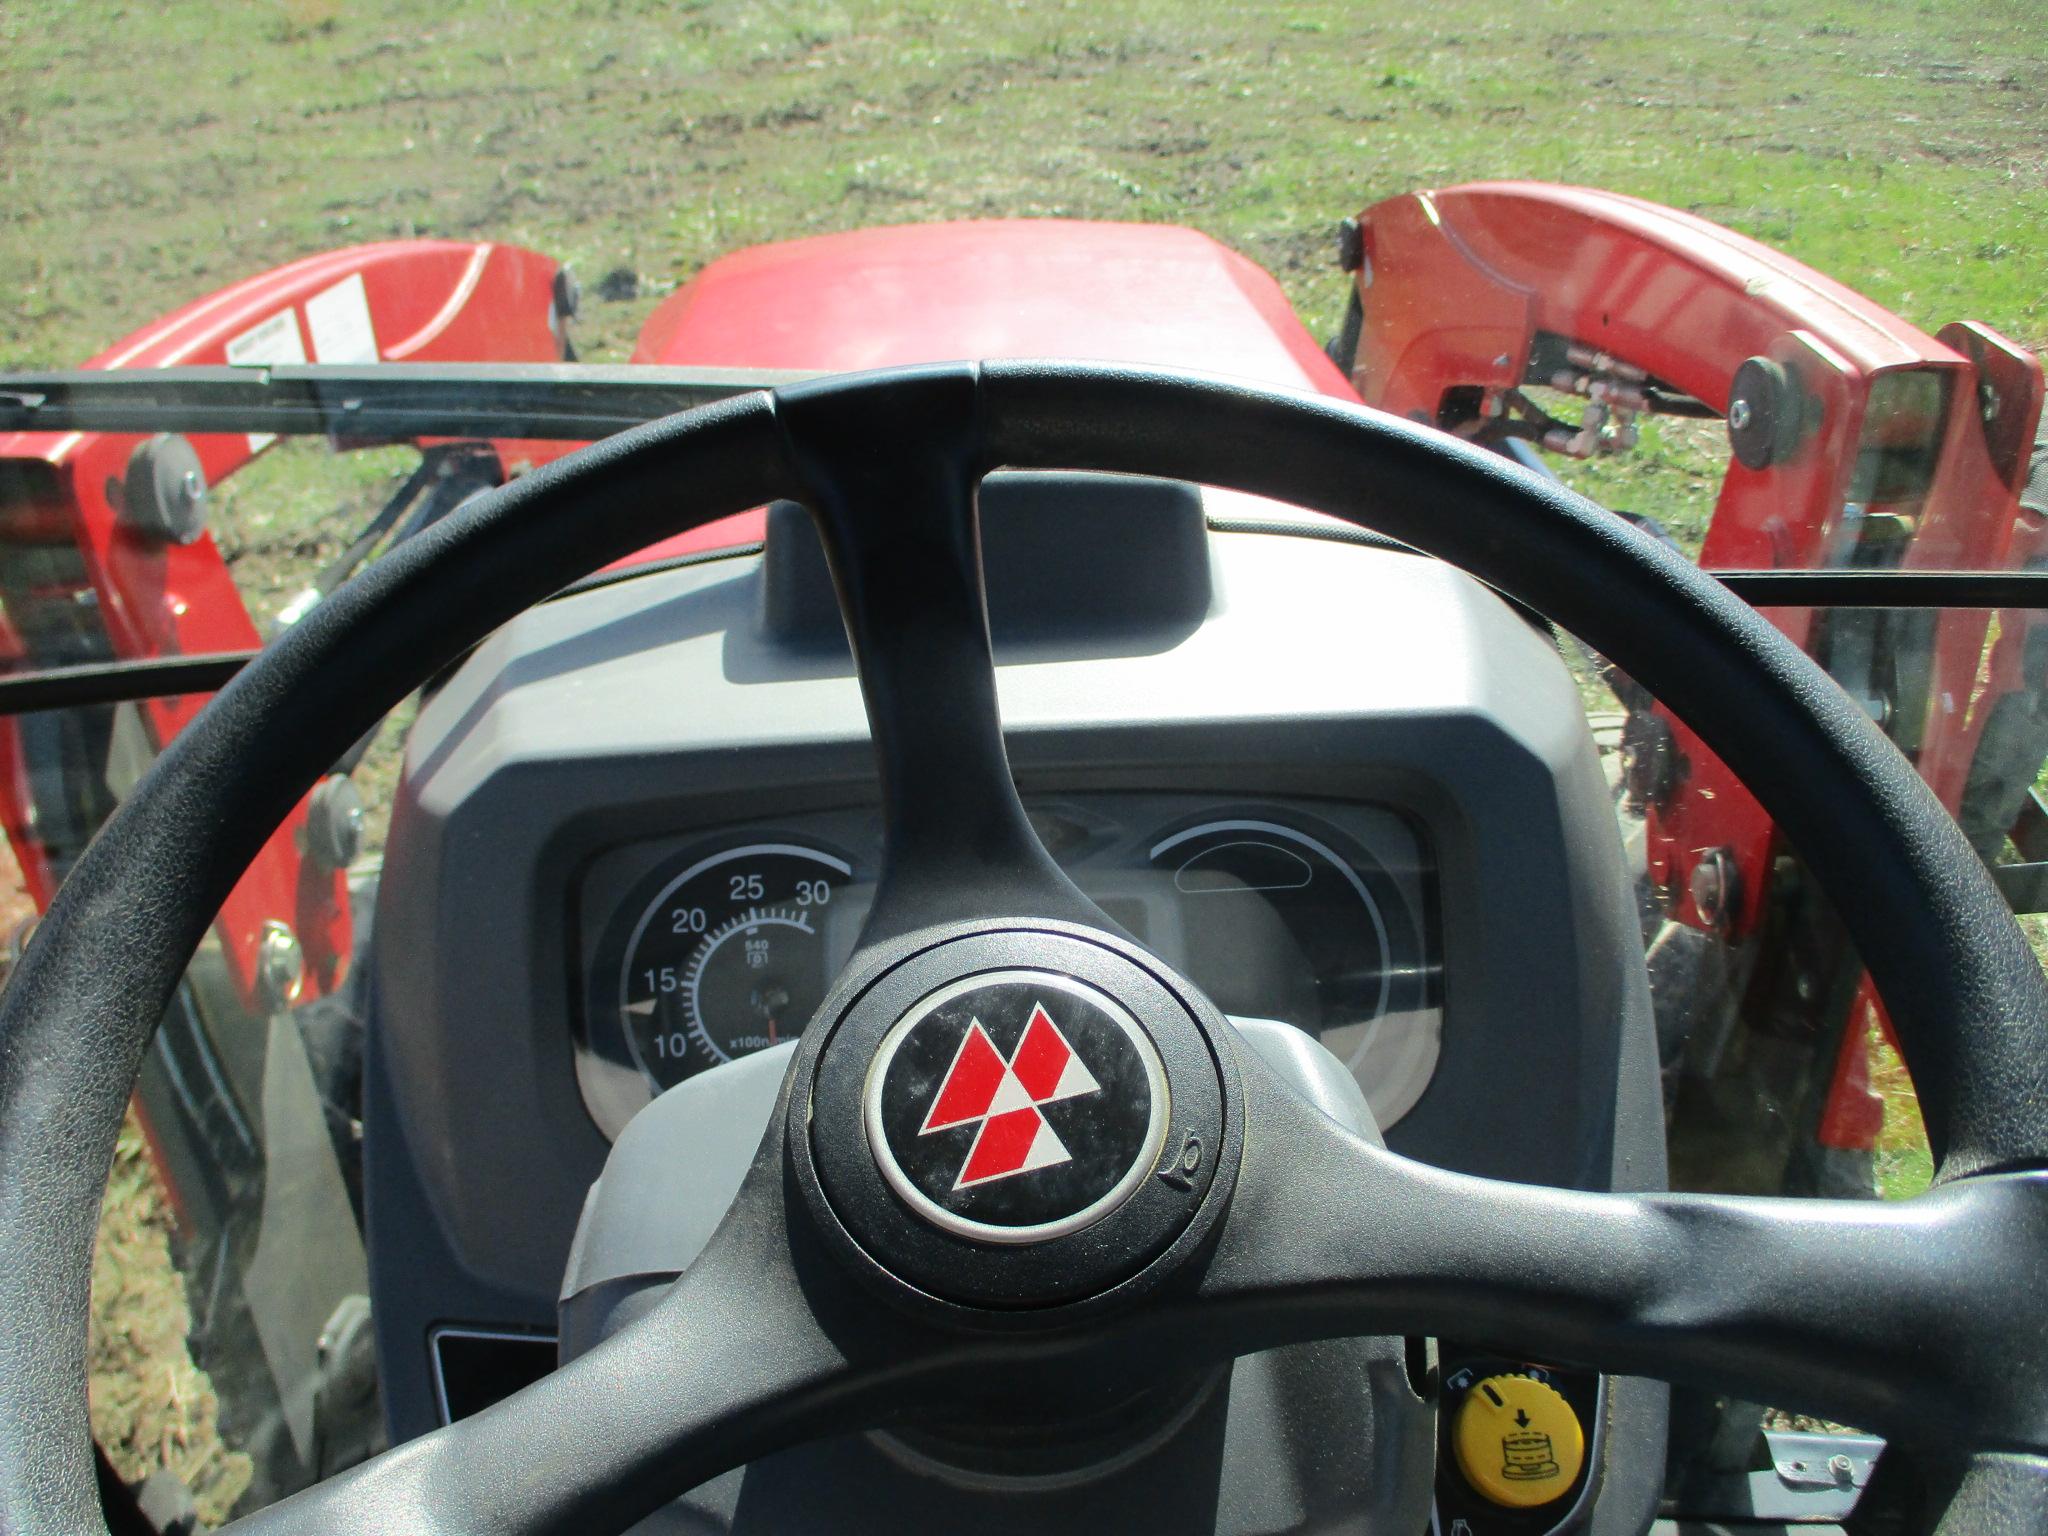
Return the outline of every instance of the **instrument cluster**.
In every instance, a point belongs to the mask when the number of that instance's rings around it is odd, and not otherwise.
[[[1234,1016],[1281,1020],[1316,1036],[1349,1066],[1384,1130],[1420,1099],[1436,1067],[1441,1035],[1441,973],[1428,849],[1410,821],[1381,806],[1322,801],[1228,802],[1184,794],[1086,794],[1026,799],[1037,831],[1072,879],[1117,922]],[[575,1057],[584,1103],[608,1137],[657,1093],[695,1074],[799,1035],[852,952],[871,900],[880,843],[879,814],[862,808],[817,812],[631,844],[600,855],[585,869],[574,903],[581,971]]]

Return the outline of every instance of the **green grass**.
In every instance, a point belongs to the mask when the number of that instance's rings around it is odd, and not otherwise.
[[[1879,1192],[1885,1199],[1902,1199],[1924,1192],[1932,1182],[1933,1160],[1920,1110],[1905,1066],[1895,1050],[1873,1030],[1871,1083],[1884,1100],[1884,1121],[1876,1147],[1875,1170]]]
[[[210,493],[209,525],[259,630],[267,634],[279,610],[303,591],[323,567],[338,556],[420,462],[419,451],[407,445],[335,454],[320,437],[285,438]]]
[[[1184,222],[1209,231],[1274,269],[1318,331],[1334,324],[1344,292],[1329,264],[1334,220],[1390,193],[1481,176],[1527,176],[1592,183],[1688,207],[1772,242],[1927,325],[1975,315],[2027,341],[2047,337],[2048,20],[2033,0],[1888,0],[1856,5],[1614,3],[1505,7],[1492,0],[1441,0],[1426,7],[1315,0],[1280,8],[1157,0],[1125,4],[743,4],[411,5],[330,1],[168,7],[17,0],[0,12],[6,219],[0,226],[0,284],[15,303],[0,360],[13,367],[72,363],[174,303],[280,260],[340,243],[404,234],[489,235],[572,258],[589,278],[623,265],[645,277],[647,298],[599,310],[588,329],[598,355],[621,356],[653,294],[736,246],[805,232],[968,215],[1066,215]]]
[[[1620,455],[1577,462],[1549,460],[1571,487],[1605,507],[1651,515],[1691,558],[1698,558],[1729,462],[1726,433],[1720,422],[1667,417],[1639,418],[1639,441],[1634,449]],[[1576,420],[1576,411],[1565,411],[1563,419]]]
[[[719,254],[753,242],[868,224],[1003,214],[1176,221],[1206,230],[1272,269],[1318,336],[1334,329],[1347,290],[1332,264],[1334,221],[1385,195],[1483,177],[1518,176],[1598,184],[1696,211],[1775,244],[1929,328],[1971,316],[2035,344],[2048,330],[2048,14],[2033,0],[1881,0],[1855,5],[1616,3],[1507,7],[1494,0],[1444,0],[1426,7],[1315,0],[1279,8],[1162,0],[1125,4],[763,3],[397,4],[314,0],[164,7],[18,0],[0,9],[0,287],[14,300],[0,367],[62,366],[85,358],[158,313],[238,277],[334,244],[421,233],[523,242],[575,263],[589,283],[622,268],[639,278],[634,299],[588,302],[579,337],[587,357],[620,360],[658,298]],[[1566,470],[1571,484],[1697,541],[1725,455],[1711,425],[1651,423],[1636,454]]]

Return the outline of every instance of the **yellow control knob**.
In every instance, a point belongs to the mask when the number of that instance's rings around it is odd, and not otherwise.
[[[1474,1490],[1496,1504],[1517,1509],[1545,1505],[1567,1493],[1584,1463],[1584,1434],[1575,1411],[1562,1395],[1546,1384],[1522,1375],[1495,1375],[1473,1385],[1457,1412],[1452,1439],[1458,1467]]]

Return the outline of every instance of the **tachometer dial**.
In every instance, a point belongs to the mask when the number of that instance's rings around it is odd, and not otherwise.
[[[621,1029],[640,1070],[661,1088],[695,1072],[797,1036],[821,1002],[830,979],[820,921],[834,894],[851,876],[848,864],[816,850],[786,843],[739,847],[698,861],[667,882],[640,914],[622,958],[618,989]]]

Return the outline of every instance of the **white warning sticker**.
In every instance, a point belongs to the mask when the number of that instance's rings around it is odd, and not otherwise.
[[[286,308],[227,342],[224,350],[227,363],[234,366],[303,365],[307,360],[295,310]],[[273,434],[256,433],[247,435],[251,453],[259,452],[275,439]]]
[[[379,350],[362,275],[358,272],[306,301],[305,311],[317,363],[329,365],[377,363]]]

